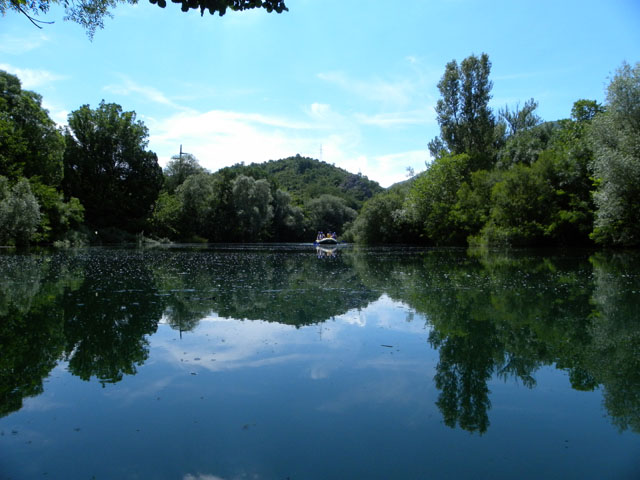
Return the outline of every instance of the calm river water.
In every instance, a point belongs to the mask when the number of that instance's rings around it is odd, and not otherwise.
[[[640,256],[637,252],[541,251],[479,252],[451,249],[354,248],[320,251],[309,245],[177,246],[154,249],[96,248],[60,252],[0,253],[0,479],[166,479],[189,480],[286,479],[640,479]]]

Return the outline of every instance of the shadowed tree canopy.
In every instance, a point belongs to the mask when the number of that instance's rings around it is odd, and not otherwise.
[[[257,8],[263,8],[269,12],[275,11],[281,13],[288,10],[283,0],[171,0],[172,3],[180,3],[182,12],[186,12],[190,9],[199,9],[203,16],[206,9],[212,15],[216,13],[222,16],[226,13],[227,9],[234,11],[240,11]],[[149,0],[151,4],[156,4],[162,8],[166,7],[167,3],[166,0]]]
[[[9,10],[24,14],[39,29],[43,23],[52,23],[34,17],[47,13],[52,5],[60,4],[64,6],[65,14],[64,20],[69,20],[79,24],[86,30],[88,36],[92,39],[96,29],[104,28],[104,17],[113,17],[111,10],[121,3],[137,4],[139,0],[0,0],[0,15],[5,15]],[[283,0],[171,0],[172,2],[181,4],[181,11],[186,12],[192,9],[199,9],[202,16],[207,11],[212,15],[217,13],[222,17],[228,10],[241,11],[258,8],[262,8],[269,12],[281,13],[288,10]],[[150,0],[150,2],[164,8],[167,4],[167,0]]]
[[[162,173],[155,153],[146,150],[148,134],[146,126],[136,118],[135,112],[123,112],[119,105],[102,101],[96,110],[86,104],[70,114],[65,134],[67,147],[64,158],[64,177],[63,186],[66,195],[78,197],[86,209],[86,220],[89,225],[98,228],[113,227],[132,232],[140,231],[158,196],[163,182]]]

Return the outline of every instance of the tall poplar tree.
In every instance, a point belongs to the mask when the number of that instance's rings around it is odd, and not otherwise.
[[[472,55],[466,58],[459,64],[454,59],[446,65],[445,72],[438,85],[442,97],[436,104],[437,119],[440,126],[440,135],[429,143],[429,149],[432,156],[438,158],[446,154],[456,155],[466,153],[471,157],[471,169],[487,168],[490,164],[494,148],[496,120],[488,104],[491,98],[492,83],[489,79],[491,63],[487,54],[483,53],[479,57]]]

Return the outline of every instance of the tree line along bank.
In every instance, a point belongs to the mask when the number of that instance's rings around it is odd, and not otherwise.
[[[494,112],[491,108],[490,60],[486,54],[448,63],[438,86],[442,96],[435,107],[441,134],[428,144],[432,160],[421,174],[386,189],[364,177],[309,158],[297,156],[261,164],[237,165],[208,173],[191,154],[174,155],[163,171],[154,153],[148,150],[148,130],[140,120],[117,104],[102,102],[95,109],[86,104],[69,114],[67,127],[60,129],[41,106],[41,95],[22,89],[18,77],[0,71],[0,245],[50,244],[73,245],[153,239],[222,242],[310,241],[318,230],[338,232],[343,240],[373,244],[405,243],[429,245],[544,246],[567,245],[639,246],[640,238],[640,63],[620,66],[609,82],[604,106],[592,100],[576,100],[568,119],[544,122],[537,116],[535,99]]]

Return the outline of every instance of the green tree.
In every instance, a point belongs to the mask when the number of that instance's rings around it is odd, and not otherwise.
[[[525,129],[519,129],[513,134],[508,137],[502,147],[498,152],[496,166],[497,168],[506,169],[516,164],[527,165],[533,164],[544,150],[548,148],[551,142],[555,132],[559,127],[558,122],[546,122],[541,124],[531,126]]]
[[[530,167],[517,164],[503,174],[501,179],[493,186],[491,194],[491,208],[489,220],[481,231],[482,243],[505,246],[520,246],[540,244],[547,242],[545,228],[549,221],[549,205],[553,195],[553,190],[539,173]]]
[[[575,102],[572,108],[571,117],[574,121],[579,122],[586,122],[592,120],[598,113],[602,113],[604,110],[601,105],[597,102],[593,100],[582,99]]]
[[[457,192],[457,200],[451,211],[451,215],[457,225],[466,230],[469,235],[473,235],[480,231],[489,219],[491,210],[491,196],[494,185],[501,180],[501,171],[497,170],[479,170],[472,173],[468,181],[463,182]]]
[[[63,174],[64,139],[46,110],[41,105],[41,97],[37,93],[22,90],[19,78],[0,70],[0,174],[8,177],[12,184],[25,178],[29,180],[31,191],[35,196],[40,208],[40,223],[35,234],[29,237],[36,242],[48,242],[59,239],[68,234],[69,230],[78,226],[83,221],[83,207],[76,198],[71,198],[66,203],[59,189]]]
[[[446,65],[445,72],[438,85],[442,97],[436,104],[437,119],[440,126],[440,136],[429,143],[429,149],[434,159],[449,152],[454,155],[468,153],[472,160],[472,170],[486,168],[492,160],[495,138],[496,122],[488,103],[491,98],[492,83],[489,79],[491,63],[487,54],[483,53],[480,57],[472,55],[464,59],[459,66],[455,59]]]
[[[22,179],[15,184],[12,188],[9,188],[8,181],[5,177],[0,177],[0,245],[14,244],[15,245],[26,245],[30,243],[40,223],[40,207],[34,195],[32,194],[29,183],[26,179]]]
[[[594,207],[592,191],[594,185],[589,166],[593,160],[593,152],[589,139],[589,133],[594,115],[602,109],[597,102],[589,100],[580,100],[575,102],[572,111],[572,119],[559,121],[546,150],[540,153],[537,161],[533,164],[533,168],[555,192],[546,208],[549,212],[549,223],[546,227],[546,234],[556,244],[582,244],[591,243],[589,236],[593,229]]]
[[[0,0],[0,14],[4,16],[7,12],[12,11],[23,14],[35,25],[41,28],[39,24],[46,23],[52,23],[37,19],[35,16],[47,13],[51,5],[63,4],[65,11],[64,20],[72,21],[82,26],[86,31],[89,38],[93,38],[96,29],[102,29],[104,25],[104,17],[112,17],[111,10],[122,3],[137,4],[139,0]],[[281,13],[288,10],[283,0],[172,0],[173,3],[180,3],[182,12],[186,12],[190,9],[199,9],[203,16],[205,10],[211,14],[218,13],[221,17],[229,9],[233,11],[241,11],[256,8],[262,8],[269,12]],[[166,7],[166,0],[150,0],[150,4],[156,4],[162,8]]]
[[[277,241],[281,241],[302,240],[305,230],[305,220],[303,212],[301,208],[291,204],[291,197],[289,193],[280,189],[276,189],[272,196],[273,214],[273,234],[272,238]]]
[[[185,181],[176,191],[176,196],[180,206],[180,225],[178,229],[182,238],[191,239],[195,236],[203,236],[208,229],[208,225],[213,214],[213,200],[216,191],[215,180],[212,175],[205,173],[198,174],[189,176]],[[168,208],[173,208],[176,206],[169,204]]]
[[[235,241],[237,237],[236,212],[234,204],[234,197],[233,190],[235,175],[226,168],[213,175],[214,187],[214,195],[212,199],[211,214],[207,236],[212,241],[222,242]]]
[[[547,147],[557,125],[553,122],[542,123],[541,119],[535,112],[538,106],[537,102],[532,98],[525,102],[521,109],[518,103],[512,112],[507,106],[499,112],[500,122],[504,125],[505,137],[497,154],[497,161],[496,166],[500,168],[507,168],[514,164],[521,163],[530,165],[537,159],[539,154]]]
[[[538,125],[542,120],[534,113],[538,106],[538,103],[532,98],[527,100],[521,109],[518,103],[512,112],[507,105],[502,111],[501,109],[499,113],[501,120],[505,122],[507,135],[510,136],[517,134],[519,132]]]
[[[236,216],[240,239],[243,241],[255,241],[264,239],[265,230],[273,220],[274,214],[269,184],[265,179],[257,180],[240,174],[233,182],[233,201],[236,212]]]
[[[172,239],[179,238],[181,234],[180,225],[182,205],[178,195],[162,191],[159,195],[154,207],[152,216],[150,220],[151,227],[154,234],[160,237]]]
[[[84,218],[84,208],[77,198],[72,197],[65,203],[63,193],[52,186],[45,185],[35,180],[30,181],[32,191],[40,206],[41,216],[40,224],[34,237],[35,241],[40,243],[68,239],[75,236],[82,225]]]
[[[166,166],[163,171],[164,177],[164,188],[170,193],[174,193],[177,187],[183,184],[187,177],[197,174],[207,172],[207,170],[202,167],[194,155],[187,153],[173,156]]]
[[[97,109],[92,109],[87,104],[70,113],[65,133],[67,147],[64,156],[64,190],[67,197],[78,197],[85,208],[85,218],[88,224],[96,228],[117,228],[130,232],[142,231],[162,185],[162,172],[155,153],[146,150],[148,142],[148,130],[142,122],[137,120],[135,112],[123,112],[119,105],[102,101]]]
[[[371,244],[412,243],[418,240],[413,223],[409,217],[405,204],[405,196],[403,192],[397,189],[377,195],[366,202],[350,229],[357,242]]]
[[[598,243],[622,246],[640,246],[640,159],[640,62],[634,66],[624,63],[616,72],[607,89],[606,112],[595,115],[591,132],[594,152],[594,157],[592,166],[598,185],[594,198],[596,207],[593,237]]]
[[[357,216],[357,212],[348,206],[342,198],[327,194],[325,194],[309,201],[306,206],[311,224],[311,229],[315,231],[333,232],[342,233],[347,222],[352,222]]]
[[[466,153],[458,155],[446,155],[436,159],[422,175],[416,179],[407,197],[407,206],[414,221],[421,226],[421,230],[425,239],[434,244],[441,245],[460,244],[464,242],[468,233],[465,228],[457,223],[453,210],[457,200],[457,192],[465,180],[470,158]]]
[[[50,119],[47,110],[41,107],[42,98],[39,94],[22,89],[20,80],[15,76],[0,70],[0,174],[15,182],[21,177],[37,177],[45,185],[58,186],[63,176],[63,165],[64,139],[58,130],[54,121]]]

